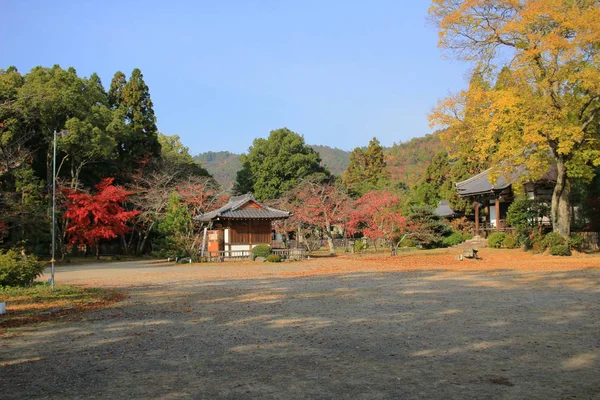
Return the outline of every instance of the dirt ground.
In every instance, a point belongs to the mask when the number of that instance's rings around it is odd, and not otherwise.
[[[0,397],[4,399],[68,398],[155,399],[203,398],[318,399],[342,398],[459,399],[600,399],[600,255],[563,258],[508,251],[485,249],[482,261],[455,261],[456,250],[387,256],[344,256],[278,264],[234,263],[182,266],[137,262],[60,267],[56,277],[57,282],[119,288],[131,294],[127,300],[84,316],[10,329],[0,340]]]

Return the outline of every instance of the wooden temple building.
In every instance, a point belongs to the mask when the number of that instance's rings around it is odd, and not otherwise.
[[[245,258],[250,256],[253,247],[262,244],[271,245],[273,236],[272,221],[289,218],[291,213],[272,208],[262,204],[253,197],[252,192],[245,195],[231,197],[227,204],[215,210],[196,217],[196,221],[209,224],[206,233],[206,247],[209,257],[218,257],[226,259],[235,258]]]
[[[507,231],[506,216],[508,208],[515,198],[514,185],[523,184],[523,192],[530,199],[537,199],[546,200],[550,203],[556,179],[556,170],[552,169],[539,180],[522,183],[517,183],[525,171],[524,167],[520,167],[508,174],[500,174],[495,181],[491,177],[494,169],[491,168],[461,182],[455,183],[456,190],[461,197],[471,200],[474,204],[475,224],[475,235],[485,231]],[[485,219],[481,218],[481,208],[486,209]],[[549,218],[546,223],[550,223]]]

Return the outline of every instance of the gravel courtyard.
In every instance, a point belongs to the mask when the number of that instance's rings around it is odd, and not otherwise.
[[[442,252],[427,256],[371,257],[340,257],[281,264],[226,263],[217,265],[181,266],[136,262],[60,268],[56,281],[119,288],[131,295],[127,300],[81,317],[70,317],[8,330],[0,339],[0,396],[4,399],[66,398],[135,399],[233,398],[288,399],[302,398],[403,399],[492,399],[600,399],[600,256],[584,256],[561,259],[547,256],[511,258],[514,253],[489,252],[487,261],[455,262],[452,254]]]

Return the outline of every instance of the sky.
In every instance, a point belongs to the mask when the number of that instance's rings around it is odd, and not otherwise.
[[[375,136],[385,147],[431,133],[426,116],[439,100],[466,87],[467,64],[443,58],[437,46],[437,30],[427,19],[428,0],[315,1],[307,0],[118,1],[114,0],[60,1],[0,0],[0,69],[15,65],[23,74],[38,65],[49,67],[58,63],[62,68],[74,67],[81,77],[97,72],[107,90],[115,71],[123,71],[128,77],[134,68],[140,68],[149,87],[160,132],[170,135],[177,134],[193,155],[207,151],[245,152],[256,137],[267,137],[271,130],[286,127],[304,136],[306,143],[332,146],[347,150],[366,145]]]

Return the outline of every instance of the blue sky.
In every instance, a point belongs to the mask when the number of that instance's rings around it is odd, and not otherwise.
[[[430,133],[426,115],[439,99],[466,86],[467,64],[442,59],[442,52],[437,47],[437,30],[427,22],[428,1],[349,1],[271,0],[172,1],[52,1],[0,0],[3,22],[0,26],[0,69],[14,65],[23,73],[38,65],[74,67],[83,77],[97,71],[107,89],[114,73],[119,70],[129,75],[134,67],[140,68],[150,89],[160,131],[167,134],[178,134],[193,154],[211,150],[246,151],[255,137],[267,137],[270,130],[287,127],[303,135],[307,143],[329,145],[347,150],[366,145],[374,135],[386,146]]]

